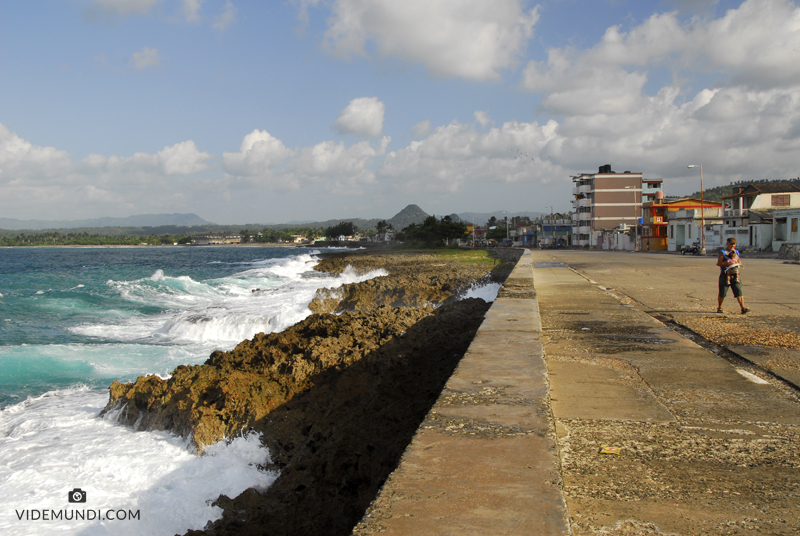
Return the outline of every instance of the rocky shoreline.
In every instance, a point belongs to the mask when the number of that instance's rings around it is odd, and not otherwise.
[[[309,307],[315,313],[281,333],[260,334],[227,352],[215,351],[203,365],[178,367],[167,381],[150,375],[128,384],[112,383],[110,400],[103,413],[115,413],[119,421],[142,430],[167,430],[191,439],[200,451],[209,444],[250,431],[259,432],[272,457],[265,467],[281,474],[268,490],[249,489],[236,498],[220,497],[216,503],[225,510],[223,518],[192,534],[349,534],[397,463],[410,439],[472,340],[489,305],[479,299],[459,299],[476,282],[503,281],[514,264],[493,259],[478,251],[447,255],[424,252],[388,252],[384,250],[327,254],[315,269],[335,274],[349,268],[361,272],[383,267],[389,275],[335,289],[319,291]]]

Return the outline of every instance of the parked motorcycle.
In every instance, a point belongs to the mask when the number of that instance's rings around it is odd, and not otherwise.
[[[681,248],[681,253],[684,255],[688,253],[695,255],[700,255],[701,248],[699,242],[695,242],[690,245],[683,245]]]

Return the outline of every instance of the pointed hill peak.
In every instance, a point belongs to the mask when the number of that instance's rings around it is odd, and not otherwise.
[[[386,222],[392,224],[395,229],[400,230],[413,223],[421,224],[429,215],[422,210],[417,204],[410,204],[403,209],[393,217]]]

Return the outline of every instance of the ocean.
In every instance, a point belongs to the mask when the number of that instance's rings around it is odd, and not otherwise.
[[[214,349],[228,350],[256,333],[281,331],[311,314],[307,306],[318,288],[332,288],[386,274],[380,270],[359,276],[349,269],[337,277],[313,271],[319,251],[297,248],[243,247],[140,247],[132,248],[0,248],[0,534],[33,535],[173,534],[201,528],[221,515],[221,510],[209,504],[221,494],[233,497],[250,487],[267,488],[277,475],[258,469],[269,457],[257,436],[247,435],[213,445],[201,457],[192,452],[186,441],[167,432],[139,432],[97,416],[108,400],[108,386],[113,380],[130,381],[148,373],[166,377],[177,365],[202,363]]]

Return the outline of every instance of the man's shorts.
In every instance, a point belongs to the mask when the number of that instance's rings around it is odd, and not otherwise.
[[[743,295],[743,292],[741,282],[737,273],[732,273],[730,276],[730,286],[733,292],[734,297],[739,297]],[[726,272],[723,272],[719,278],[719,297],[724,298],[726,297],[728,288]]]

